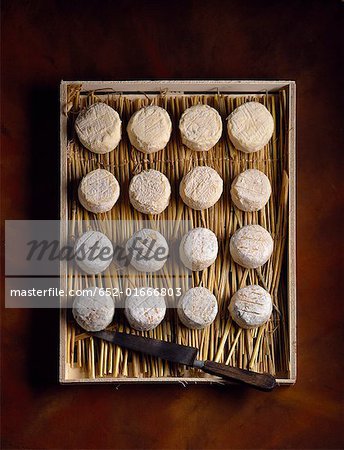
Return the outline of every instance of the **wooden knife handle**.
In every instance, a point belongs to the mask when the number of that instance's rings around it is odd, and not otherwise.
[[[251,386],[261,390],[267,391],[271,391],[276,385],[276,380],[272,375],[268,374],[263,374],[233,367],[223,364],[218,363],[211,361],[204,361],[204,365],[202,369],[204,372],[221,377],[228,380],[250,385]]]

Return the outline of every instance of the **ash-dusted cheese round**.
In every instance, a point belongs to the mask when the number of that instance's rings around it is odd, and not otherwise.
[[[154,295],[154,289],[150,287],[134,288],[132,294],[125,299],[125,315],[131,327],[140,331],[147,331],[155,328],[163,321],[166,311],[166,305],[164,297],[160,295]]]
[[[177,310],[179,318],[184,325],[193,329],[201,329],[210,325],[215,319],[218,310],[218,306],[216,298],[209,290],[203,287],[190,288],[185,294],[183,294],[178,303],[178,308]]]
[[[119,143],[121,138],[121,119],[116,111],[105,103],[95,103],[80,112],[75,122],[75,129],[79,139],[83,146],[94,153],[103,154],[107,153],[115,149]]]
[[[100,290],[98,287],[91,287],[83,289],[83,295],[75,297],[72,310],[76,322],[85,330],[93,332],[102,330],[108,326],[112,321],[115,310],[114,302],[110,294]]]
[[[183,177],[180,186],[180,196],[186,205],[196,210],[202,210],[212,207],[219,199],[223,191],[223,181],[219,174],[212,168],[207,166],[199,166],[195,167]]]
[[[248,329],[258,327],[262,325],[268,321],[272,312],[272,300],[269,293],[259,285],[249,285],[238,290],[233,296],[230,303],[229,308],[230,313],[233,319],[240,327]]]
[[[183,236],[179,248],[180,258],[184,265],[191,270],[196,271],[201,271],[213,264],[216,259],[218,252],[218,243],[216,235],[212,231],[207,228],[203,228],[199,227],[191,230]]]
[[[166,240],[163,235],[155,230],[146,228],[135,232],[131,238],[126,242],[126,254],[130,257],[130,262],[138,271],[145,272],[154,272],[160,270],[164,265],[167,259],[169,252],[169,248]]]
[[[95,213],[102,213],[111,210],[117,201],[120,193],[120,189],[118,181],[112,173],[104,169],[96,169],[87,174],[80,182],[78,190],[78,198],[83,207],[89,211]]]
[[[270,257],[273,251],[273,240],[269,232],[264,228],[259,225],[246,225],[236,231],[231,238],[230,243],[230,252],[234,261],[243,267],[250,269],[259,267],[265,264]]]
[[[75,260],[80,269],[81,269],[88,274],[98,274],[106,270],[111,263],[113,255],[113,247],[111,241],[102,233],[98,231],[89,231],[82,234],[75,244],[74,249]]]
[[[179,126],[180,131],[183,144],[192,150],[199,151],[208,151],[217,143],[221,136],[222,132],[222,121],[218,112],[213,108],[207,105],[195,105],[185,110],[180,119]]]
[[[171,187],[168,179],[164,174],[154,169],[145,170],[133,177],[129,186],[129,196],[132,206],[140,212],[146,214],[158,214],[165,210],[169,203],[171,192]]]
[[[251,212],[260,210],[265,206],[269,199],[271,194],[271,185],[268,177],[261,171],[254,169],[248,169],[237,176],[234,180],[231,186],[231,198],[236,207],[244,211]]]
[[[171,120],[167,111],[159,106],[152,105],[140,109],[133,114],[130,119],[127,128],[128,135],[131,143],[136,149],[144,153],[153,153],[163,149],[167,144],[171,136],[172,126]]]
[[[264,105],[258,102],[248,102],[236,108],[227,119],[227,128],[229,137],[236,149],[249,153],[255,152],[260,150],[268,143],[272,136],[274,129],[274,121],[272,115]]]

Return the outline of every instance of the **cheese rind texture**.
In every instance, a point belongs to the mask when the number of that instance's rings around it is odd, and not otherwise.
[[[154,153],[163,149],[167,144],[170,138],[172,129],[172,125],[170,117],[167,111],[159,106],[152,105],[140,109],[133,114],[130,119],[127,128],[128,135],[131,143],[137,150],[147,154]]]
[[[236,149],[246,153],[251,153],[261,150],[271,139],[274,129],[274,121],[272,115],[264,105],[258,102],[247,102],[235,109],[227,118],[227,129],[229,137]]]
[[[154,169],[145,170],[133,177],[129,186],[129,198],[132,206],[140,212],[146,214],[159,214],[166,209],[169,203],[171,194],[171,187],[168,179],[164,174]]]
[[[218,252],[218,243],[216,235],[209,229],[200,227],[191,230],[186,234],[182,238],[179,249],[180,259],[187,268],[193,271],[199,271],[203,270],[211,265],[215,262]]]
[[[94,153],[101,154],[107,153],[115,149],[119,143],[121,138],[121,119],[116,111],[105,103],[95,103],[80,112],[75,122],[75,129],[79,139],[83,146]]]
[[[73,304],[72,313],[78,325],[87,331],[100,331],[107,327],[112,321],[115,310],[114,302],[110,294],[105,292],[101,294],[98,287],[85,288],[85,295],[75,297]]]
[[[264,228],[259,225],[246,225],[236,231],[230,239],[230,252],[234,261],[243,267],[250,269],[258,268],[266,263],[271,256],[273,251],[273,240],[269,232]]]
[[[179,127],[183,144],[192,150],[199,151],[209,151],[219,140],[222,133],[222,122],[221,117],[215,109],[207,105],[195,105],[185,110],[180,118]]]
[[[120,190],[119,183],[112,173],[104,169],[96,169],[96,170],[89,172],[80,182],[78,190],[78,197],[80,202],[84,208],[93,213],[102,213],[111,210],[119,198]]]
[[[111,241],[103,233],[96,231],[88,231],[79,237],[75,244],[74,249],[75,260],[80,269],[86,273],[91,275],[94,274],[98,274],[105,271],[111,263],[113,254],[113,247]]]
[[[163,321],[166,311],[166,305],[164,297],[160,295],[153,295],[153,288],[149,287],[137,287],[137,295],[133,294],[127,297],[125,301],[125,315],[131,327],[140,331],[147,331],[155,328]]]
[[[259,285],[249,285],[238,290],[233,296],[230,303],[229,308],[230,313],[234,321],[241,327],[247,329],[259,327],[268,321],[272,312],[272,300],[269,293]]]
[[[230,191],[232,200],[236,207],[243,211],[250,212],[261,210],[265,206],[269,199],[271,194],[271,185],[267,176],[261,171],[254,169],[248,169],[237,176],[234,180],[231,186],[231,191]]]
[[[218,306],[216,298],[209,290],[203,287],[190,288],[185,294],[183,294],[178,303],[178,308],[177,310],[179,318],[186,327],[193,329],[201,329],[207,327],[214,321],[218,311]]]
[[[180,196],[186,205],[196,210],[203,210],[212,207],[221,197],[223,190],[223,181],[219,174],[212,168],[207,166],[196,166],[184,176],[180,184]]]
[[[155,230],[146,228],[135,232],[131,238],[126,242],[126,254],[129,255],[131,265],[137,270],[141,272],[155,272],[161,269],[166,262],[169,252],[169,248],[166,240],[163,235]]]

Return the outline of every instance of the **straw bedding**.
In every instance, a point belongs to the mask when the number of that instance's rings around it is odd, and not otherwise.
[[[154,330],[142,334],[199,348],[199,358],[212,360],[260,372],[267,372],[279,376],[286,376],[289,365],[286,254],[288,222],[288,164],[287,153],[288,105],[286,91],[261,95],[191,95],[162,93],[158,95],[124,95],[102,91],[82,92],[80,86],[70,85],[68,89],[68,100],[65,112],[68,118],[68,159],[67,164],[69,233],[73,240],[80,232],[95,228],[106,233],[115,243],[121,240],[121,226],[130,234],[133,220],[142,223],[148,220],[152,228],[158,227],[163,234],[165,221],[173,221],[176,240],[182,233],[187,220],[192,227],[208,227],[216,234],[219,242],[219,252],[216,262],[209,268],[190,277],[179,276],[180,263],[174,267],[167,266],[162,275],[130,275],[113,264],[103,275],[89,276],[80,273],[72,263],[68,265],[68,289],[74,289],[95,285],[101,287],[116,287],[123,292],[127,286],[180,287],[183,292],[190,287],[202,285],[212,291],[218,300],[219,312],[214,323],[206,330],[190,330],[181,325],[174,310],[170,309],[164,321]],[[238,153],[229,140],[225,128],[218,144],[208,152],[194,152],[182,146],[178,130],[178,120],[185,109],[200,102],[215,107],[224,120],[238,105],[250,100],[258,100],[266,105],[275,119],[275,132],[269,144],[261,151],[251,154]],[[189,378],[210,377],[199,371],[146,356],[135,354],[108,343],[90,337],[77,326],[68,311],[66,350],[67,364],[78,369],[84,378],[155,378],[170,377]],[[123,122],[122,139],[118,148],[106,155],[96,155],[83,148],[74,133],[74,122],[80,109],[97,101],[106,102],[119,113]],[[131,147],[125,129],[131,115],[139,108],[152,103],[167,108],[173,123],[172,137],[166,148],[156,154],[146,155]],[[154,168],[164,173],[170,181],[172,189],[171,203],[160,216],[146,217],[132,208],[128,199],[128,185],[133,175],[146,168]],[[271,232],[274,242],[273,256],[260,272],[241,268],[232,261],[229,252],[229,239],[236,229],[245,224],[260,224]],[[268,289],[273,299],[274,307],[272,318],[266,325],[254,330],[242,330],[230,319],[228,307],[231,296],[241,287],[249,284],[259,284]],[[184,174],[197,165],[207,165],[214,168],[224,180],[224,192],[218,203],[207,211],[195,211],[184,205],[179,195],[179,184]],[[104,168],[112,172],[120,183],[121,193],[119,201],[110,212],[97,215],[87,212],[77,200],[77,187],[82,177],[95,168]],[[230,199],[230,185],[235,176],[249,168],[258,168],[270,178],[273,193],[264,210],[254,213],[244,213],[235,208]],[[122,311],[118,308],[112,329],[140,334],[129,328]],[[115,298],[117,304],[123,302],[122,296]],[[117,220],[124,220],[119,227],[114,226]]]

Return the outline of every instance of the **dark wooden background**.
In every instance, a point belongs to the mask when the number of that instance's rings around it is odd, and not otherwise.
[[[343,198],[343,117],[341,51],[343,2],[338,1],[162,1],[92,1],[2,0],[2,91],[1,102],[2,164],[2,219],[58,219],[59,150],[58,145],[58,88],[60,80],[99,80],[168,78],[291,79],[297,82],[298,246],[298,381],[294,387],[281,388],[269,394],[234,387],[188,386],[58,386],[57,378],[58,311],[2,310],[1,325],[2,448],[29,449],[161,448],[166,449],[343,448],[343,295],[341,261],[343,223],[339,214]]]

